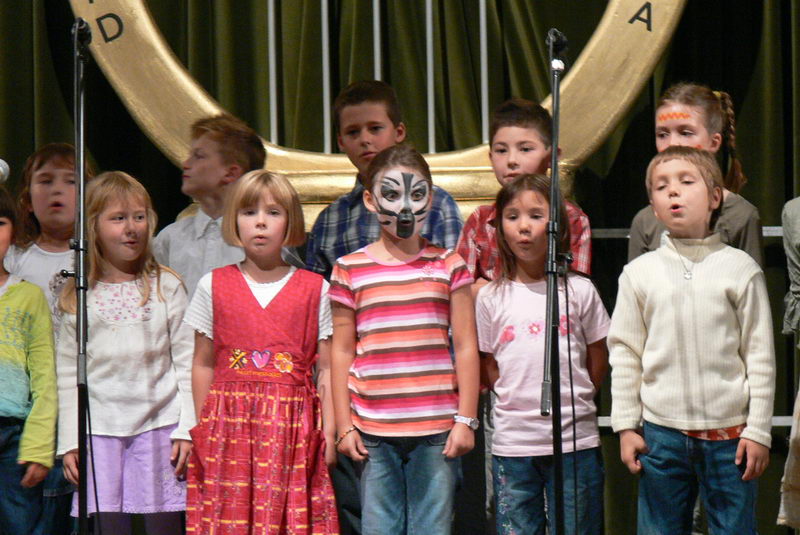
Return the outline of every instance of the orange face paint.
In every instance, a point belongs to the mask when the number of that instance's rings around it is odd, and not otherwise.
[[[667,113],[664,113],[657,116],[657,121],[662,122],[667,121],[673,119],[691,119],[691,114],[684,112],[671,112]]]

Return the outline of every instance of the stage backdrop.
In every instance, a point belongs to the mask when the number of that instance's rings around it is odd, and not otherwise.
[[[679,80],[697,81],[731,93],[738,116],[737,140],[749,182],[742,193],[759,208],[764,226],[779,225],[781,205],[799,191],[800,165],[800,0],[689,1],[667,52],[627,118],[575,176],[575,196],[596,229],[627,227],[634,213],[646,203],[642,174],[653,153],[653,103],[663,88]],[[70,8],[63,0],[5,0],[0,7],[0,156],[11,164],[13,188],[26,156],[42,143],[72,139]],[[150,0],[150,10],[174,52],[206,90],[227,109],[252,124],[264,137],[268,137],[266,1],[255,0]],[[548,95],[544,34],[555,25],[569,36],[573,61],[592,33],[607,3],[515,0],[487,0],[490,64],[490,108],[511,95],[539,99]],[[436,147],[439,151],[467,148],[480,143],[477,1],[435,0]],[[320,3],[315,0],[276,1],[278,8],[280,59],[278,75],[284,95],[279,105],[278,145],[314,151],[323,150],[320,51]],[[168,223],[189,201],[179,193],[179,172],[136,126],[96,65],[88,68],[87,146],[98,169],[124,169],[144,182],[153,195],[162,224]],[[423,0],[383,2],[384,79],[397,86],[411,140],[421,151],[427,151],[425,92]],[[363,0],[330,1],[332,42],[337,49],[332,61],[333,94],[350,81],[372,77],[371,38],[371,3]],[[607,481],[606,533],[633,533],[635,484],[619,463],[615,437],[607,432],[604,438]],[[771,466],[761,482],[759,507],[760,533],[787,533],[774,525],[788,429],[776,427]],[[594,276],[610,309],[613,305],[616,281],[625,257],[625,240],[595,240]],[[782,337],[776,328],[779,366],[776,415],[790,415],[797,382],[792,340]],[[779,238],[766,239],[767,273],[776,326],[781,321],[786,280]],[[601,395],[601,414],[608,415],[608,395]]]

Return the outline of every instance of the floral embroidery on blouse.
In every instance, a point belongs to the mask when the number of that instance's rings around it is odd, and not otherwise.
[[[92,293],[95,309],[100,317],[108,321],[146,321],[152,316],[152,294],[155,290],[155,283],[151,287],[151,297],[146,304],[141,305],[143,283],[138,279],[134,281],[119,283],[111,283],[97,282]]]

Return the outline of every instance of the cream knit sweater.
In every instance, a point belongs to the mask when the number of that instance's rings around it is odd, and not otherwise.
[[[774,393],[775,371],[771,313],[763,274],[758,265],[748,254],[721,243],[719,235],[715,234],[704,239],[690,240],[668,240],[659,249],[641,256],[626,266],[619,280],[619,289],[608,338],[612,371],[612,426],[615,432],[640,427],[642,419],[679,430],[717,429],[747,423],[742,436],[769,447]],[[691,280],[684,277],[685,272],[691,272]]]

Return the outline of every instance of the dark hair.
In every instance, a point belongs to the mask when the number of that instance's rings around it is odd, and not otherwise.
[[[725,188],[735,193],[739,192],[747,181],[737,154],[736,139],[735,113],[730,95],[722,91],[713,91],[708,87],[703,85],[685,82],[681,82],[672,86],[666,90],[657,103],[657,108],[674,103],[700,108],[703,112],[706,128],[710,134],[720,133],[723,141],[721,154],[727,161],[727,165],[723,165],[723,169],[727,169],[723,182]]]
[[[422,155],[409,145],[401,143],[385,149],[376,155],[370,163],[363,183],[366,190],[371,192],[375,177],[379,172],[388,168],[393,167],[402,166],[419,171],[431,187],[433,185],[432,178],[429,166]]]
[[[11,238],[11,242],[13,245],[16,241],[16,237],[18,234],[18,226],[17,209],[14,201],[11,195],[4,186],[0,185],[0,218],[5,217],[10,221],[12,229]]]
[[[503,212],[507,205],[511,203],[517,195],[525,191],[533,191],[539,194],[550,204],[550,189],[551,179],[545,175],[537,174],[524,174],[514,178],[511,182],[503,186],[497,195],[495,203],[495,216],[494,223],[497,230],[496,234],[502,269],[502,277],[509,280],[513,279],[516,273],[516,259],[505,237],[502,224],[502,218]],[[565,253],[569,251],[570,245],[570,230],[565,206],[563,200],[559,208],[561,224],[559,231],[558,253]]]
[[[206,134],[219,145],[219,151],[224,163],[229,164],[236,164],[240,166],[243,174],[249,171],[263,168],[266,160],[266,152],[260,138],[253,129],[239,119],[229,114],[222,114],[200,119],[194,122],[191,127],[191,136],[193,141]]]
[[[500,104],[492,113],[490,125],[490,144],[500,128],[513,126],[536,130],[539,134],[546,147],[550,147],[552,143],[552,120],[549,112],[540,105],[532,101],[520,98],[512,98]]]
[[[367,102],[382,103],[386,110],[387,116],[396,128],[402,121],[399,103],[394,89],[388,84],[382,81],[374,80],[365,80],[352,83],[340,91],[334,101],[333,107],[334,125],[337,133],[341,127],[340,119],[341,113],[345,107],[357,105]]]
[[[19,217],[19,226],[15,228],[16,244],[20,247],[27,247],[38,237],[41,231],[40,225],[33,211],[30,192],[33,175],[46,164],[51,161],[59,167],[75,169],[75,147],[67,143],[49,143],[40,147],[27,158],[22,173],[22,179],[17,194],[17,202]],[[86,159],[86,175],[88,181],[94,177],[94,170],[90,162]]]

